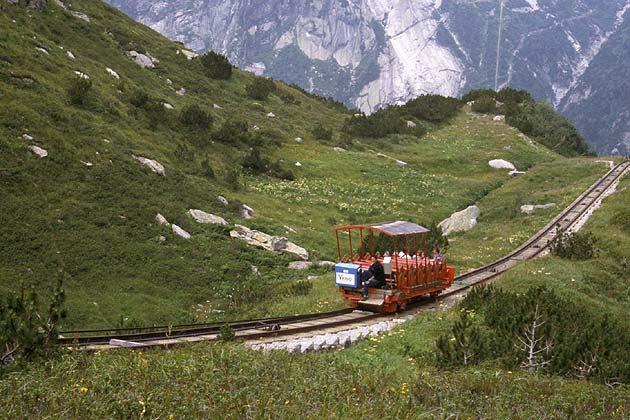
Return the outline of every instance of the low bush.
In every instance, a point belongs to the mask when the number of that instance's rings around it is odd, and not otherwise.
[[[461,101],[454,98],[437,95],[423,95],[411,100],[402,106],[403,110],[419,119],[436,123],[443,122],[456,115],[461,107]]]
[[[84,105],[87,103],[89,94],[92,88],[92,81],[84,77],[78,76],[76,78],[72,79],[68,88],[67,87],[67,92],[70,102],[75,105]]]
[[[325,127],[320,123],[319,123],[313,128],[312,133],[315,138],[319,140],[329,141],[332,139],[332,135],[333,133],[332,129]]]
[[[471,109],[473,112],[494,114],[497,110],[496,101],[493,96],[481,96],[472,104]]]
[[[299,280],[298,282],[292,283],[290,287],[290,291],[291,295],[298,296],[305,296],[309,294],[312,290],[313,286],[312,282],[305,280]]]
[[[196,104],[187,105],[181,110],[179,118],[182,123],[187,126],[201,130],[205,130],[211,127],[213,123],[213,119],[211,114],[203,110]]]
[[[226,57],[213,51],[209,51],[209,52],[201,56],[200,60],[203,66],[205,74],[212,79],[226,80],[231,78],[233,67]]]
[[[249,97],[253,99],[262,100],[266,100],[271,93],[275,93],[276,89],[276,86],[273,80],[271,79],[260,77],[256,77],[251,83],[246,86],[246,92]]]
[[[562,258],[576,260],[585,260],[593,258],[596,253],[596,241],[594,235],[591,233],[584,233],[576,232],[572,233],[562,232],[556,236],[550,245],[551,253]]]
[[[215,140],[225,144],[236,146],[240,144],[249,144],[249,139],[248,126],[246,122],[235,120],[226,120],[219,129],[214,132],[212,136]]]

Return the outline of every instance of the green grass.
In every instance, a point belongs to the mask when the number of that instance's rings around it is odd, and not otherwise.
[[[312,260],[336,258],[333,225],[405,218],[422,224],[437,221],[481,199],[482,215],[478,228],[458,238],[449,256],[461,269],[479,265],[507,248],[507,234],[520,237],[543,223],[551,212],[534,215],[528,224],[519,216],[511,223],[510,208],[491,209],[492,199],[527,194],[547,195],[559,204],[571,201],[585,185],[604,171],[603,165],[563,159],[542,146],[530,142],[507,125],[461,112],[448,124],[432,127],[425,137],[394,136],[384,139],[354,140],[347,153],[334,152],[343,122],[349,114],[277,82],[281,93],[293,95],[295,103],[284,102],[277,94],[257,105],[244,92],[254,76],[237,70],[228,82],[207,79],[198,60],[189,61],[176,51],[181,47],[101,2],[78,0],[70,7],[91,16],[89,25],[52,4],[39,13],[0,2],[0,87],[2,94],[0,112],[0,215],[0,292],[17,291],[21,284],[34,287],[45,296],[48,284],[62,277],[68,297],[65,328],[178,323],[212,319],[229,319],[331,309],[342,305],[326,271],[287,271],[288,257],[270,254],[230,240],[228,228],[199,225],[186,215],[187,209],[196,208],[225,217],[232,224],[238,223],[286,237],[309,250]],[[295,181],[281,181],[264,176],[242,176],[242,189],[233,192],[222,177],[229,167],[239,167],[249,145],[214,142],[211,131],[194,131],[178,122],[178,111],[193,103],[212,114],[216,128],[229,118],[243,120],[257,136],[266,157],[295,172]],[[84,106],[71,106],[66,93],[76,70],[88,74],[94,85]],[[175,107],[152,122],[149,112],[130,103],[137,89]],[[488,159],[504,158],[532,172],[512,182],[503,170],[489,168]],[[313,274],[320,275],[310,295],[298,298],[287,292],[290,283]],[[131,49],[150,53],[161,61],[154,70],[142,69],[124,54]],[[158,177],[131,159],[131,153],[159,160],[166,168],[166,177]],[[187,242],[153,221],[158,212],[194,235]],[[320,124],[334,131],[333,141],[325,144],[313,138],[312,129]],[[257,210],[256,220],[241,220],[236,203],[245,202]],[[33,142],[49,151],[47,159],[38,159],[26,147]],[[548,177],[562,182],[563,188],[546,193]],[[204,176],[202,161],[208,159],[217,178]],[[408,162],[408,168],[401,168],[377,152]],[[232,205],[225,207],[216,200],[216,195],[226,196]],[[122,76],[120,81],[105,73],[108,66]],[[183,144],[193,153],[187,157],[178,152]],[[35,137],[31,143],[20,138],[25,132]],[[493,238],[480,246],[478,236]],[[175,92],[183,86],[188,92],[182,97]],[[72,51],[77,60],[68,59],[66,50]],[[258,267],[260,276],[252,275],[252,266]],[[553,167],[570,167],[566,174]],[[47,48],[49,56],[35,49]]]

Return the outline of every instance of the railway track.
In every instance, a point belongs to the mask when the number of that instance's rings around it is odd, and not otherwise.
[[[231,322],[227,324],[237,337],[256,344],[256,348],[274,348],[274,342],[282,341],[290,343],[281,348],[293,351],[305,351],[305,345],[294,339],[316,334],[321,339],[309,341],[306,350],[325,345],[346,345],[355,339],[391,328],[401,321],[399,315],[369,313],[344,309],[337,311],[288,317],[269,318]],[[463,296],[469,288],[492,279],[522,261],[538,257],[545,251],[558,232],[569,230],[576,226],[596,208],[623,176],[630,171],[630,160],[617,165],[597,181],[564,210],[537,233],[515,250],[494,262],[456,277],[453,286],[443,293],[439,298],[453,303]],[[56,342],[62,346],[75,346],[90,351],[120,348],[168,347],[197,342],[213,340],[219,336],[226,323],[208,323],[183,325],[117,329],[63,331]],[[408,318],[426,309],[427,301],[410,307],[404,318]],[[348,329],[351,325],[358,333],[344,336],[335,342],[335,334]]]

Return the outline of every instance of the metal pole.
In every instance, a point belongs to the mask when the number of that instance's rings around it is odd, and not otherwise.
[[[350,260],[353,261],[353,255],[352,238],[352,234],[350,229],[348,229],[349,240],[350,248]]]
[[[372,255],[376,254],[375,253],[373,241],[373,232],[374,231],[370,230],[370,250]]]
[[[360,232],[361,250],[361,258],[364,258],[365,254],[364,249],[363,233],[363,229],[361,227]]]
[[[339,234],[337,230],[335,231],[336,235],[336,239],[338,252],[338,261],[341,261],[340,243],[339,238]]]

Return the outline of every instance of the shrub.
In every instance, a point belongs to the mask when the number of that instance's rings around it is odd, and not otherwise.
[[[211,127],[213,123],[213,119],[211,115],[207,112],[203,110],[196,104],[191,104],[193,105],[188,105],[183,108],[180,113],[180,120],[184,125],[198,129],[205,130]]]
[[[175,153],[176,156],[183,161],[194,161],[195,157],[195,152],[185,144],[181,143],[176,146]]]
[[[46,315],[40,313],[37,293],[33,290],[27,293],[23,287],[19,295],[10,294],[5,297],[0,297],[0,366],[36,356],[44,356],[51,352],[58,333],[58,324],[61,319],[65,318],[66,314],[62,307],[65,300],[65,293],[60,280],[53,289],[52,297],[48,307]]]
[[[550,246],[551,252],[555,255],[562,258],[576,260],[585,260],[593,258],[596,253],[596,239],[592,233],[581,233],[577,232],[571,233],[563,232],[558,234],[551,243]]]
[[[321,123],[319,123],[313,128],[312,133],[315,138],[319,140],[329,141],[332,139],[332,135],[333,133],[332,129],[324,127]]]
[[[259,174],[267,171],[269,163],[266,159],[261,156],[260,149],[256,147],[251,148],[244,160],[243,165],[244,168],[254,174]]]
[[[495,98],[497,94],[493,89],[476,89],[470,91],[461,97],[461,102],[466,103],[473,101],[475,101],[481,97],[490,97]]]
[[[78,76],[72,80],[67,90],[67,93],[71,103],[75,105],[82,105],[86,104],[88,99],[89,93],[92,87],[92,80],[82,77]]]
[[[283,168],[279,161],[274,161],[269,167],[269,174],[274,177],[279,179],[291,181],[295,179],[293,172],[289,169]]]
[[[362,114],[353,116],[346,120],[343,129],[345,133],[359,137],[374,138],[383,137],[390,134],[402,133],[405,127],[401,121],[399,113],[399,107],[392,106],[380,110],[368,116]]]
[[[218,130],[213,133],[213,138],[218,141],[225,144],[235,145],[235,146],[241,143],[248,143],[249,139],[248,132],[248,124],[242,121],[232,120],[226,120]]]
[[[432,122],[443,122],[457,114],[461,106],[461,102],[457,99],[438,95],[422,95],[408,102],[402,107],[404,111],[420,119]]]
[[[471,111],[479,113],[491,113],[489,114],[495,113],[497,109],[496,105],[496,101],[494,97],[488,96],[482,96],[475,100],[475,101],[471,107]]]
[[[449,247],[449,242],[447,237],[443,235],[442,229],[438,226],[436,222],[432,222],[428,227],[429,231],[426,235],[427,252],[431,252],[435,248],[439,248],[443,254]]]
[[[222,341],[234,341],[236,337],[234,330],[230,327],[230,325],[226,323],[220,327],[219,336],[218,334],[218,339]]]
[[[165,123],[167,120],[166,111],[163,104],[161,100],[151,98],[144,104],[143,108],[144,108],[148,118],[150,127],[154,128],[161,124]]]
[[[256,77],[251,83],[246,86],[246,92],[249,97],[253,99],[262,100],[266,100],[268,96],[276,91],[276,86],[273,80],[266,78],[260,77]]]
[[[226,80],[231,77],[233,68],[228,59],[224,56],[213,51],[209,51],[209,52],[201,56],[200,59],[206,75],[213,79]]]
[[[134,92],[130,94],[129,98],[129,102],[136,107],[140,108],[144,107],[148,100],[149,100],[149,95],[143,90],[139,89],[132,91]]]

